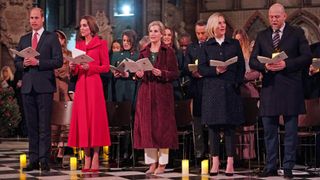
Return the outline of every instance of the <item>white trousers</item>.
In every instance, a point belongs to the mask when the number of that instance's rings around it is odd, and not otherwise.
[[[160,165],[164,165],[168,164],[169,156],[169,149],[167,148],[163,148],[159,149],[155,148],[146,148],[144,149],[145,155],[145,162],[146,164],[150,164],[154,163],[159,162]]]

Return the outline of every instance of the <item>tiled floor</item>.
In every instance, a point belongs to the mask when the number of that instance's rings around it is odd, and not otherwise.
[[[102,162],[100,167],[100,171],[96,173],[83,173],[79,170],[75,171],[71,171],[67,169],[63,169],[57,165],[51,164],[51,170],[49,173],[45,173],[38,171],[33,171],[26,173],[20,171],[19,158],[19,154],[27,152],[26,148],[20,145],[18,147],[13,145],[3,144],[7,142],[2,142],[0,145],[0,179],[42,179],[47,180],[52,179],[52,180],[75,179],[101,179],[112,180],[145,179],[168,180],[198,180],[221,179],[237,179],[241,180],[250,179],[258,179],[254,173],[250,174],[246,173],[236,172],[233,177],[226,177],[222,171],[218,176],[211,177],[207,175],[202,175],[202,176],[198,173],[193,173],[196,171],[194,169],[190,169],[191,173],[187,176],[182,176],[180,169],[167,169],[166,173],[158,175],[147,175],[143,172],[147,169],[145,167],[131,168],[122,168],[121,170],[117,169],[109,168],[110,167],[106,162]],[[318,179],[320,180],[320,176],[316,176],[309,173],[305,171],[295,171],[296,175],[294,179]],[[269,179],[274,180],[279,179],[284,179],[280,176],[265,179]],[[278,174],[281,174],[280,170]]]

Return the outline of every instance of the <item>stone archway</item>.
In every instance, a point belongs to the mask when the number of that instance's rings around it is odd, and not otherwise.
[[[255,12],[247,21],[244,27],[244,29],[247,33],[249,37],[250,40],[255,40],[258,32],[268,27],[268,23],[267,22],[259,11],[255,11]]]
[[[287,22],[291,24],[291,25],[295,25],[301,27],[305,32],[306,37],[310,45],[320,41],[320,35],[319,26],[320,20],[314,15],[307,11],[303,10],[298,10],[293,13],[287,18]]]

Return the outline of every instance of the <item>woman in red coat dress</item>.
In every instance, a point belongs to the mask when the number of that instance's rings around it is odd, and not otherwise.
[[[80,24],[79,41],[76,42],[76,48],[86,52],[86,54],[94,59],[94,61],[77,65],[70,63],[71,73],[78,76],[74,98],[68,145],[74,147],[79,147],[84,148],[85,154],[85,164],[82,171],[98,171],[99,167],[99,146],[110,146],[110,136],[109,132],[107,114],[103,90],[102,83],[100,76],[100,73],[107,72],[109,71],[109,59],[107,46],[107,42],[101,39],[96,35],[99,30],[95,20],[92,16],[85,16],[81,18]],[[94,149],[93,157],[91,162],[90,148]]]
[[[141,84],[138,90],[134,129],[134,147],[138,149],[145,149],[145,163],[150,165],[149,169],[146,173],[150,174],[153,173],[158,174],[164,172],[165,167],[168,162],[169,148],[176,149],[178,145],[176,123],[174,113],[174,102],[172,81],[178,78],[178,69],[176,57],[172,48],[166,46],[161,43],[161,39],[164,33],[164,25],[159,21],[153,21],[148,25],[149,36],[151,43],[140,52],[140,58],[148,57],[154,66],[154,70],[145,72],[141,71],[136,72],[136,76],[141,79]]]

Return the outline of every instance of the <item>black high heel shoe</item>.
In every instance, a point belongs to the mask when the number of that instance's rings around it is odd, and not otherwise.
[[[217,176],[218,174],[218,172],[210,172],[209,175],[212,176]]]
[[[225,173],[225,176],[230,176],[228,177],[233,176],[234,173]]]

